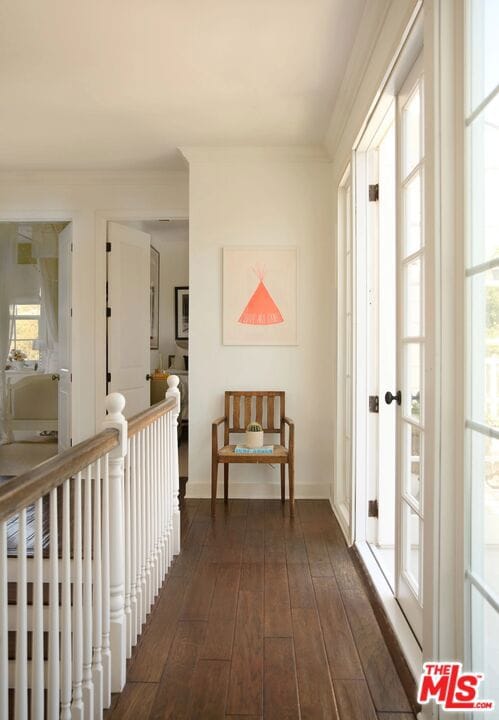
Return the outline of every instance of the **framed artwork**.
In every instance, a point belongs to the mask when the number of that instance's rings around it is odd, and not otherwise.
[[[176,340],[187,340],[189,332],[189,287],[175,287],[175,336]]]
[[[297,345],[297,247],[227,247],[223,249],[223,344],[228,345]]]
[[[150,251],[150,349],[159,349],[159,298],[160,276],[160,253],[155,248],[151,246]]]

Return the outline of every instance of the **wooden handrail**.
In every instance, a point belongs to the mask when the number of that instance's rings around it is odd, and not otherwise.
[[[128,420],[128,438],[136,434],[150,425],[156,420],[169,411],[175,409],[176,405],[176,401],[175,398],[169,398],[159,402],[134,416]]]
[[[5,482],[0,487],[0,521],[4,521],[14,514],[32,504],[81,470],[108,453],[119,445],[119,432],[115,429],[107,429],[63,452],[58,454],[26,472]]]

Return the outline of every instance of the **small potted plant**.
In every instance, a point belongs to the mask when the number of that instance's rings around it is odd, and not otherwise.
[[[16,349],[11,351],[10,359],[12,363],[16,369],[21,370],[24,368],[24,363],[27,357],[27,356],[23,351]]]
[[[246,446],[249,448],[259,448],[263,447],[264,437],[263,428],[259,423],[255,422],[251,422],[246,429]]]

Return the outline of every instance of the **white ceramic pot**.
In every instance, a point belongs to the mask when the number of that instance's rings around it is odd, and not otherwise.
[[[263,431],[250,432],[246,431],[246,446],[249,448],[259,448],[263,447],[264,435]]]

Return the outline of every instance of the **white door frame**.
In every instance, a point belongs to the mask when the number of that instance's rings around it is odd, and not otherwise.
[[[106,317],[106,256],[107,222],[136,222],[166,218],[178,220],[188,220],[189,217],[185,210],[163,208],[154,210],[104,210],[96,212],[95,253],[95,271],[96,293],[95,316],[95,398],[96,428],[99,429],[105,414],[106,380],[106,344],[107,340]]]

